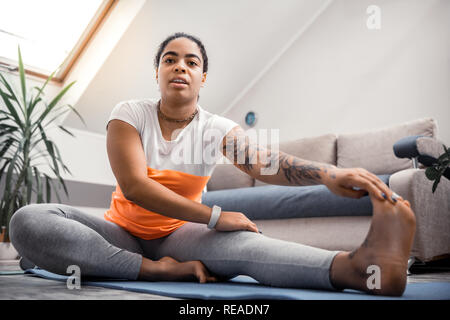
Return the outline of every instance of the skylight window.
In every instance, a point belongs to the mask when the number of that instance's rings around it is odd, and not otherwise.
[[[48,76],[60,66],[62,66],[55,78],[61,81],[101,21],[115,0],[0,0],[0,65],[13,67],[17,66],[18,55],[17,50],[19,44],[26,69],[29,73],[44,77]]]

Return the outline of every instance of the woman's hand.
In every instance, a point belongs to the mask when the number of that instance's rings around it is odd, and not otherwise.
[[[218,281],[217,277],[210,275],[208,271],[204,265],[201,261],[194,261],[180,262],[170,257],[166,256],[155,262],[157,263],[157,271],[154,276],[156,281],[197,281],[201,283],[212,282]]]
[[[258,233],[259,231],[255,223],[248,219],[244,214],[240,212],[226,211],[222,211],[219,219],[216,224],[215,229],[219,231],[231,231],[246,230],[256,232]]]
[[[329,190],[338,195],[353,198],[360,198],[368,193],[378,199],[382,200],[389,199],[392,203],[396,203],[391,198],[393,191],[382,181],[375,175],[362,168],[351,168],[347,169],[341,168],[335,168],[328,171],[328,175],[324,183],[328,188]],[[355,187],[360,189],[358,190],[352,189]],[[386,198],[384,198],[383,193],[385,194]]]

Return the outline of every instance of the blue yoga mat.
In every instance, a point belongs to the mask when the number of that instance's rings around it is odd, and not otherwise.
[[[252,278],[247,276],[238,276],[226,282],[211,283],[202,284],[193,282],[165,282],[128,281],[113,279],[109,279],[81,280],[81,287],[85,285],[132,291],[186,299],[239,300],[243,299],[296,300],[406,300],[450,300],[450,282],[411,283],[407,285],[406,289],[402,297],[390,297],[369,295],[355,290],[345,290],[341,292],[318,290],[283,288],[271,287],[262,285]],[[67,281],[69,276],[58,275],[39,268],[25,270],[25,273],[32,273],[41,277],[54,280]]]

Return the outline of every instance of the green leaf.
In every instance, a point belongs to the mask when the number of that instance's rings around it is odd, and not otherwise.
[[[439,177],[442,176],[447,168],[447,166],[444,166],[444,165],[440,167],[438,171],[439,171]]]
[[[15,131],[19,129],[17,126],[12,125],[2,124],[0,122],[0,130],[7,130],[13,132],[11,131]],[[4,136],[4,134],[1,135]]]
[[[14,142],[10,139],[9,139],[7,140],[6,140],[4,145],[0,151],[0,159],[3,159],[4,154],[7,152],[13,143]]]
[[[11,97],[13,100],[18,102],[18,99],[14,91],[7,81],[0,72],[0,75],[1,83],[3,83],[3,84],[9,92]]]
[[[7,119],[8,120],[12,122],[15,122],[15,120],[13,116],[11,115],[12,114],[4,110],[0,110],[0,114],[4,115]]]
[[[33,167],[34,175],[36,182],[37,187],[36,189],[37,199],[37,203],[43,203],[43,197],[42,190],[43,192],[41,176],[39,171],[37,167]]]
[[[42,141],[43,141],[47,148],[47,151],[51,157],[51,159],[53,163],[53,168],[55,169],[55,173],[56,173],[58,177],[60,175],[58,162],[60,164],[64,171],[70,174],[72,174],[65,164],[63,163],[62,158],[60,154],[59,149],[52,141],[48,140],[41,126],[40,128],[42,137]]]
[[[55,187],[54,183],[52,178],[45,174],[43,175],[47,178],[46,179],[50,184],[55,191],[55,194],[57,198],[59,203],[61,203],[61,199],[57,190]]]
[[[434,180],[438,177],[439,171],[437,170],[433,167],[428,167],[427,169],[426,167],[425,173],[426,177],[430,180]]]
[[[450,148],[448,148],[444,145],[446,144],[443,144],[444,149],[446,153],[450,156]]]
[[[37,104],[41,101],[43,100],[40,98],[36,98],[30,102],[30,106],[27,109],[27,117],[29,120],[32,116],[34,110]]]
[[[12,159],[3,159],[4,161],[4,163],[1,169],[0,170],[0,182],[2,181],[2,177],[4,173],[5,170],[9,164],[11,160]]]
[[[86,128],[87,126],[84,120],[77,110],[72,106],[71,105],[67,105],[67,107],[68,107],[75,113],[85,126]]]
[[[44,128],[48,126],[53,123],[54,119],[55,120],[64,114],[70,112],[70,110],[66,109],[68,110],[65,110],[59,113],[46,123],[43,126]],[[55,108],[54,113],[56,113],[57,108],[56,110]]]
[[[18,155],[22,150],[21,151],[21,146],[19,146],[10,162],[6,176],[4,195],[5,199],[7,199],[6,204],[7,204],[5,209],[7,214],[11,206],[11,201],[7,201],[10,199],[13,199],[17,196],[14,194],[12,194],[11,189],[12,185],[14,184],[13,179],[14,170],[16,161],[17,161]]]
[[[54,169],[53,171],[53,167],[52,170],[55,174],[58,180],[60,185],[62,186],[65,193],[67,197],[69,197],[67,187],[64,180],[62,178],[59,174],[60,173],[56,173]]]
[[[8,135],[17,131],[17,129],[13,127],[4,127],[6,128],[1,128],[0,131],[1,135],[4,136]]]
[[[33,184],[33,178],[32,169],[31,167],[27,167],[27,174],[25,182],[25,184],[27,188],[27,193],[26,202],[27,204],[31,203],[32,190]]]
[[[37,103],[42,100],[41,99],[40,96],[43,95],[43,91],[49,82],[50,82],[57,70],[56,70],[51,73],[51,74],[47,79],[43,86],[40,88],[35,87],[38,91],[38,93],[35,98],[31,103],[29,110],[28,109],[30,118],[31,116],[31,115]]]
[[[63,131],[72,136],[73,137],[75,137],[75,135],[71,132],[62,126],[60,124],[58,127]]]
[[[63,163],[62,158],[60,154],[59,149],[54,143],[53,145],[55,152],[56,150],[57,155],[57,159],[65,172],[71,174],[72,174],[66,165]]]
[[[18,47],[19,66],[19,73],[21,86],[22,92],[23,101],[23,105],[26,106],[26,89],[25,74],[20,47],[19,45]]]
[[[36,86],[35,86],[31,89],[35,89],[36,90],[38,95],[36,97],[37,100],[39,94],[40,97],[40,95],[45,96],[45,92],[42,91],[42,89]]]
[[[50,156],[51,162],[52,160],[54,168],[56,171],[58,176],[59,174],[59,169],[54,151],[53,147],[53,143],[47,139],[47,137],[41,125],[39,124],[38,126],[41,134],[42,140],[43,141]]]
[[[445,160],[445,159],[449,159],[449,155],[447,153],[443,153],[442,156],[441,154],[437,160],[439,162],[441,162]]]
[[[24,125],[23,125],[22,121],[19,116],[15,108],[10,101],[10,100],[0,88],[0,95],[2,98],[6,106],[10,113],[10,114],[17,125],[19,127],[23,130]]]
[[[75,81],[68,85],[51,101],[46,108],[46,110],[44,111],[36,122],[40,125],[41,123],[45,118],[52,110],[64,95],[70,88],[75,82]]]
[[[52,181],[48,178],[50,177],[46,177],[46,201],[48,204],[51,200],[51,190],[50,181]]]
[[[445,159],[442,163],[443,166],[447,168],[448,166],[449,168],[450,163],[450,159]]]
[[[433,184],[432,189],[432,193],[434,193],[440,181],[440,177],[438,178],[437,178]]]

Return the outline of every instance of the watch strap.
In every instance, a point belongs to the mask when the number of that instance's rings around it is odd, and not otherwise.
[[[210,229],[214,229],[216,225],[218,220],[219,220],[221,213],[221,207],[214,205],[212,209],[212,211],[209,223],[208,224],[208,228]]]

